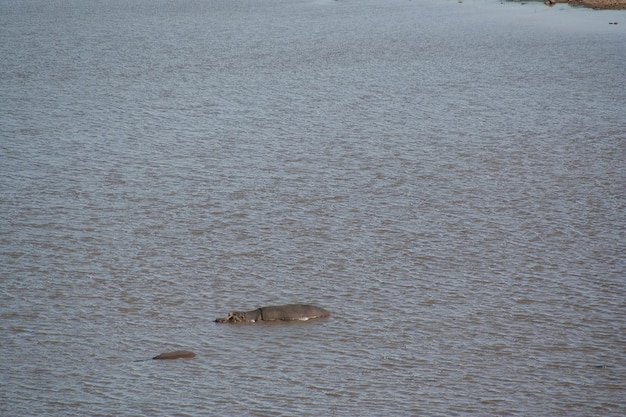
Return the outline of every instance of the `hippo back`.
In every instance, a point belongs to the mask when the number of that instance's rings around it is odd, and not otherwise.
[[[296,304],[286,304],[288,305],[261,307],[262,321],[288,320],[306,320],[330,316],[330,312],[322,308],[310,305]]]

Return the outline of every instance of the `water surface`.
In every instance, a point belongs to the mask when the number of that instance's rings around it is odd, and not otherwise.
[[[490,1],[321,0],[41,1],[1,0],[0,5],[0,195],[0,415],[255,415],[259,416],[452,415],[625,415],[626,409],[625,165],[626,153],[625,27],[624,12]],[[230,310],[304,301],[332,310],[332,318],[305,323],[230,326],[211,323]],[[192,360],[136,362],[167,350],[190,349],[198,355]]]

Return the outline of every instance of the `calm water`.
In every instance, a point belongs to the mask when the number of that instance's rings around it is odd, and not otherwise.
[[[626,414],[626,13],[482,0],[231,0],[66,0],[0,0],[0,415],[358,416],[488,415],[619,416]],[[290,302],[311,302],[333,311],[331,319],[302,323],[229,326],[211,322],[229,311]],[[197,352],[196,359],[160,362],[137,360],[179,348]]]

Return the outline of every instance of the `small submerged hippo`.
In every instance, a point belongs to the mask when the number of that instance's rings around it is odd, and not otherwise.
[[[326,317],[330,316],[330,312],[322,308],[310,305],[296,304],[287,304],[287,305],[263,307],[247,312],[239,311],[229,312],[225,318],[217,318],[214,322],[221,323],[253,323],[259,321],[275,321],[280,320],[284,321],[297,320],[306,320]]]
[[[197,355],[196,354],[190,351],[186,351],[182,350],[180,351],[166,352],[158,355],[152,358],[154,360],[170,360],[182,358],[193,358]]]

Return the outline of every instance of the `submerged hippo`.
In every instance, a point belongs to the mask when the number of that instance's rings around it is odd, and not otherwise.
[[[331,316],[330,312],[324,309],[315,306],[299,304],[287,304],[287,305],[263,307],[247,312],[239,311],[229,312],[225,318],[217,318],[214,322],[221,323],[240,323],[247,322],[251,323],[259,321],[274,321],[281,320],[285,321],[294,320],[306,320]]]
[[[182,350],[183,351],[176,351],[163,353],[159,355],[152,358],[152,359],[157,360],[170,360],[182,358],[192,358],[196,356],[195,353],[194,353],[190,351],[186,351]]]

